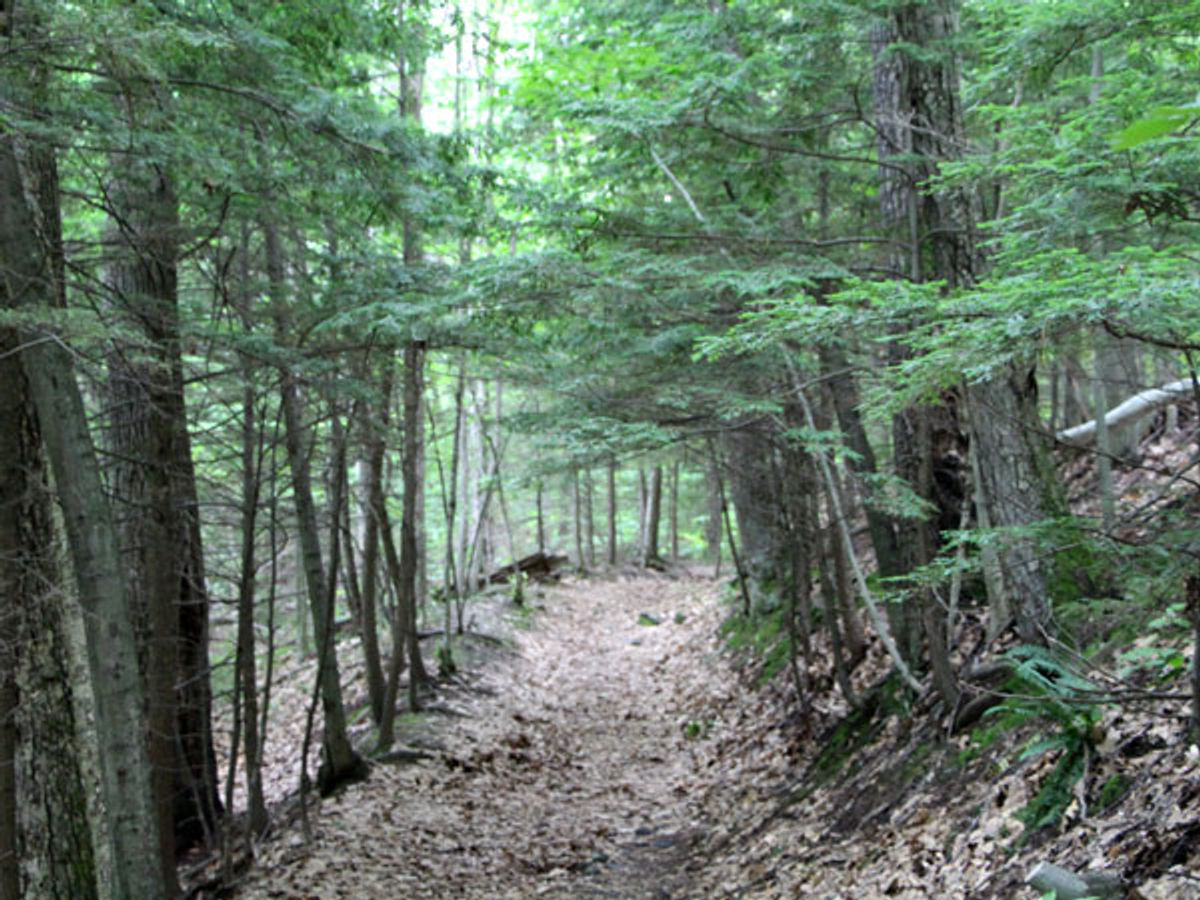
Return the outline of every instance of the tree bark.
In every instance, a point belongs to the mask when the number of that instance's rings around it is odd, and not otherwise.
[[[93,686],[101,788],[113,870],[108,892],[116,898],[162,897],[167,894],[158,855],[145,850],[157,845],[155,807],[146,748],[131,601],[125,587],[112,512],[106,498],[71,355],[61,344],[22,332],[26,345],[20,356],[58,493],[85,627],[88,666]],[[53,260],[61,242],[57,205],[37,204],[38,188],[57,183],[53,157],[47,149],[24,155],[17,150],[18,137],[0,129],[0,272],[4,273],[0,303],[13,310],[53,304],[61,294]],[[12,2],[5,4],[0,33],[14,33]]]
[[[389,428],[391,400],[394,382],[394,361],[390,349],[384,352],[382,375],[375,402],[360,404],[360,427],[366,451],[366,495],[367,504],[363,554],[362,602],[361,611],[363,649],[369,702],[373,721],[377,724],[382,720],[386,685],[379,644],[378,627],[378,591],[380,580],[379,554],[381,521],[380,514],[385,502],[383,485],[385,444],[384,433]]]
[[[844,352],[839,346],[823,344],[818,347],[822,372],[827,380],[827,386],[839,427],[852,454],[847,457],[847,468],[860,479],[877,473],[876,457],[865,430],[859,408],[861,404],[857,385]],[[864,487],[862,491],[864,511],[880,576],[893,577],[903,573],[903,563],[897,539],[895,521],[872,504],[870,493]]]
[[[280,367],[285,446],[291,476],[299,539],[314,636],[320,658],[319,671],[323,721],[322,762],[318,770],[318,784],[322,794],[328,794],[343,782],[361,777],[365,772],[365,764],[349,742],[333,635],[327,576],[323,561],[311,481],[311,443],[303,419],[298,379],[290,364],[284,363]],[[269,286],[277,340],[284,345],[288,331],[284,258],[276,225],[268,218],[263,221]]]
[[[659,548],[659,535],[661,520],[663,465],[655,465],[652,471],[646,497],[645,532],[641,563],[643,567],[662,564]]]
[[[71,595],[62,581],[63,568],[37,418],[28,397],[28,386],[16,353],[20,338],[8,329],[0,331],[0,435],[0,899],[17,900],[22,896],[88,898],[97,896],[96,870],[83,775],[82,723],[77,723],[66,603]]]
[[[722,520],[719,463],[714,454],[710,454],[706,471],[707,509],[707,520],[705,530],[706,557],[714,562],[714,577],[720,577],[722,557]]]
[[[617,559],[617,508],[616,485],[616,459],[610,459],[606,468],[607,480],[607,557],[609,566],[615,566]]]
[[[578,469],[573,469],[571,475],[572,508],[574,524],[573,532],[576,554],[576,562],[579,569],[584,570],[587,565],[584,550],[583,521],[583,501],[581,481]]]
[[[596,565],[594,502],[594,484],[591,469],[585,469],[583,473],[584,491],[584,529],[587,565],[590,568],[594,569]]]
[[[108,285],[121,314],[141,339],[115,342],[109,355],[109,438],[115,462],[110,471],[118,529],[144,634],[142,640],[151,752],[159,810],[164,878],[175,880],[175,853],[213,833],[218,813],[215,752],[211,742],[211,694],[208,658],[208,601],[201,546],[195,478],[185,407],[176,274],[179,236],[178,203],[170,174],[158,164],[135,169],[123,158],[114,164],[111,198],[113,262],[108,271]],[[128,103],[136,108],[150,101],[134,97]]]
[[[986,257],[977,239],[978,202],[968,185],[937,186],[941,164],[961,158],[967,142],[962,116],[957,53],[953,45],[959,30],[959,0],[936,0],[923,4],[905,4],[891,10],[886,37],[890,47],[881,42],[876,46],[877,74],[893,67],[898,73],[898,97],[887,125],[904,131],[903,141],[911,151],[916,189],[909,217],[915,214],[923,240],[914,244],[913,278],[919,281],[923,276],[918,249],[930,260],[929,275],[944,282],[946,291],[974,287],[986,265]],[[974,433],[972,451],[979,455],[983,496],[995,527],[1026,525],[1054,516],[1060,505],[1037,414],[1032,362],[1017,358],[1006,365],[1000,374],[968,387]],[[1019,632],[1024,640],[1044,641],[1050,618],[1046,579],[1038,557],[1027,538],[1011,541],[1001,552],[1001,562],[1013,597]]]
[[[261,761],[261,745],[258,725],[257,678],[255,636],[255,591],[257,568],[255,549],[255,535],[261,483],[261,435],[256,414],[257,395],[247,362],[243,400],[241,544],[241,563],[238,588],[238,629],[237,648],[239,684],[244,723],[246,790],[250,832],[254,839],[263,834],[268,824],[268,818],[263,789]]]
[[[679,508],[680,474],[681,461],[677,459],[673,462],[669,496],[669,536],[671,548],[671,558],[673,562],[677,562],[680,556],[679,545]]]

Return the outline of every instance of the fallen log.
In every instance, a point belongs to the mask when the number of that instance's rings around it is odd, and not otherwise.
[[[560,576],[558,570],[568,562],[568,557],[564,555],[554,555],[539,551],[493,571],[487,578],[487,583],[492,584],[506,583],[518,572],[529,579],[537,581],[557,580]]]
[[[1191,380],[1181,380],[1143,391],[1129,398],[1110,410],[1104,418],[1110,431],[1127,428],[1160,408],[1191,394],[1192,386]],[[1093,419],[1073,427],[1059,431],[1056,436],[1058,441],[1078,447],[1087,447],[1095,443],[1097,421]]]

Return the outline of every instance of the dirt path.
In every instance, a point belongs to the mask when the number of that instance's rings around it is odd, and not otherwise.
[[[730,678],[711,647],[720,610],[710,581],[662,579],[583,583],[551,590],[536,598],[529,626],[516,631],[517,652],[490,667],[483,677],[438,698],[446,713],[403,723],[408,743],[429,748],[433,758],[414,764],[376,765],[369,781],[321,803],[311,846],[290,834],[264,848],[259,865],[237,896],[246,898],[285,897],[605,897],[642,898],[687,896],[685,861],[703,832],[694,796],[704,763],[703,740],[720,710]]]

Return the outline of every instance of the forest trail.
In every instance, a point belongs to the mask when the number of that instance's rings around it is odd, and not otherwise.
[[[400,740],[430,750],[432,758],[415,763],[374,765],[370,779],[322,802],[314,818],[313,844],[304,845],[297,830],[269,843],[237,896],[245,898],[315,897],[600,897],[649,898],[687,895],[684,863],[703,833],[699,800],[708,734],[730,699],[734,678],[715,650],[714,637],[722,610],[712,580],[664,577],[580,582],[530,593],[528,613],[515,631],[516,650],[437,698],[443,714],[405,718]]]

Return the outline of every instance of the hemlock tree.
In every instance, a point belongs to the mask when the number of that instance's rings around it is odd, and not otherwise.
[[[20,357],[31,405],[37,414],[63,516],[86,634],[88,663],[94,697],[100,785],[113,877],[104,893],[119,898],[165,897],[166,893],[159,857],[153,850],[158,843],[130,597],[124,581],[115,530],[70,353],[54,336],[22,329]],[[54,153],[46,146],[6,125],[0,133],[0,262],[4,308],[45,317],[58,298],[61,271],[55,261],[61,245]],[[29,53],[45,33],[37,33],[24,5],[5,3],[0,35]],[[41,73],[31,64],[24,75],[5,78],[5,100],[31,121],[39,110],[30,107],[28,72]]]

